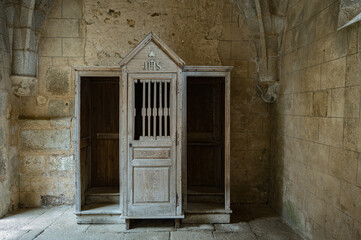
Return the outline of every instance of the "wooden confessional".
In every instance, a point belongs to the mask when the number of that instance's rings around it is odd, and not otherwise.
[[[226,223],[230,221],[230,125],[229,121],[230,83],[230,75],[231,67],[188,66],[154,34],[150,34],[120,62],[120,67],[74,67],[76,78],[76,212],[78,223],[127,223],[128,227],[131,219],[147,219],[166,218],[189,223]]]

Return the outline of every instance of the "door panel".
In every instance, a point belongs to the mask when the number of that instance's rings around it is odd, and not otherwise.
[[[176,93],[175,89],[176,85],[176,74],[132,74],[128,76],[128,134],[129,148],[128,171],[128,189],[131,193],[128,197],[127,215],[130,217],[155,216],[172,216],[176,215],[176,143]]]
[[[170,173],[169,172],[169,167],[134,167],[134,204],[141,203],[161,203],[159,202],[169,203],[170,199],[169,198],[170,191],[169,187],[169,180],[165,181],[164,180],[169,178]]]

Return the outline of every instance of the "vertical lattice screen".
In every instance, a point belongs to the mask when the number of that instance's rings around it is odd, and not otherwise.
[[[135,125],[134,140],[155,140],[169,137],[170,135],[170,80],[134,80],[135,98],[134,121]]]

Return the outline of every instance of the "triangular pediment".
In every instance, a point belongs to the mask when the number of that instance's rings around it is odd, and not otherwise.
[[[144,48],[151,43],[153,43],[166,55],[175,63],[178,67],[183,68],[185,64],[185,62],[170,49],[155,33],[151,32],[125,57],[120,63],[121,68],[125,65],[126,65],[140,53]],[[148,57],[152,57],[153,52],[151,50],[148,54]]]

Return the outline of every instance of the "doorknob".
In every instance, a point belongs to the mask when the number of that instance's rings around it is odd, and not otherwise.
[[[129,143],[129,147],[132,147],[132,143]]]

